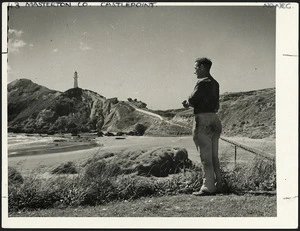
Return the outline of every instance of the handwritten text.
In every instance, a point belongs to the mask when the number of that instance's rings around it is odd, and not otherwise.
[[[287,3],[285,2],[283,3],[264,3],[264,7],[275,7],[281,9],[290,9],[292,8],[291,3]]]

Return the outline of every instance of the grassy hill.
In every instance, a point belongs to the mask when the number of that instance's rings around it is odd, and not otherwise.
[[[51,103],[56,96],[60,95],[60,92],[52,90],[34,83],[30,80],[26,79],[19,79],[21,80],[16,80],[8,84],[8,123],[14,123],[22,125],[22,121],[36,117],[38,112],[46,107]]]
[[[142,125],[146,129],[145,134],[150,135],[168,136],[169,135],[190,135],[193,122],[193,109],[150,110],[146,107],[146,103],[128,98],[128,101],[118,101],[117,98],[108,99],[95,92],[79,88],[73,88],[63,92],[54,91],[34,83],[30,80],[26,79],[20,79],[8,84],[8,131],[13,132],[38,133],[90,132],[102,130],[112,132],[133,132],[138,124]],[[220,109],[218,113],[223,125],[223,134],[229,136],[243,136],[254,138],[275,137],[275,88],[246,92],[226,93],[220,96]],[[134,109],[136,108],[158,114],[164,118],[163,120]]]
[[[223,130],[223,134],[226,136],[242,136],[252,138],[258,138],[275,137],[275,88],[268,88],[270,89],[265,89],[253,91],[232,93],[226,93],[220,96],[220,107],[218,115],[222,122]],[[193,108],[188,109],[177,109],[165,111],[155,111],[161,115],[170,118],[172,122],[188,127],[192,130],[193,118]],[[178,128],[178,132],[180,132],[180,128]]]

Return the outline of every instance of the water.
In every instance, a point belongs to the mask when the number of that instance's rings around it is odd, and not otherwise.
[[[54,139],[59,139],[58,137],[48,136],[41,136],[37,134],[30,134],[17,133],[19,134],[12,133],[8,133],[8,149],[13,148],[15,148],[19,146],[30,145],[40,143],[48,143],[53,142]]]

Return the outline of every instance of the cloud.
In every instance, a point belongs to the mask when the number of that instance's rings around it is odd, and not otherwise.
[[[33,44],[29,44],[29,47],[32,48],[35,46]]]
[[[80,47],[79,48],[83,51],[89,50],[92,48],[90,47],[86,44],[82,42],[80,42]]]
[[[57,53],[58,52],[58,48],[56,48],[52,50],[54,51],[52,52]]]
[[[21,31],[20,29],[19,31],[14,29],[9,29],[8,33],[10,34],[8,35],[14,35],[12,36],[20,37],[23,33],[22,29]]]
[[[12,53],[18,53],[20,48],[24,47],[26,44],[23,40],[15,39],[9,39],[8,44],[8,51]]]
[[[8,34],[10,37],[8,41],[8,52],[13,53],[18,53],[20,48],[24,47],[27,44],[20,38],[23,33],[23,31],[21,30],[9,29]]]

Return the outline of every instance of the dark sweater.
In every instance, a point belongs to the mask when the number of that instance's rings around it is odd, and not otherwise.
[[[206,77],[198,80],[193,92],[189,98],[188,101],[190,105],[194,108],[194,114],[202,113],[206,113],[217,112],[219,108],[219,85],[217,81],[214,78],[210,77]]]

